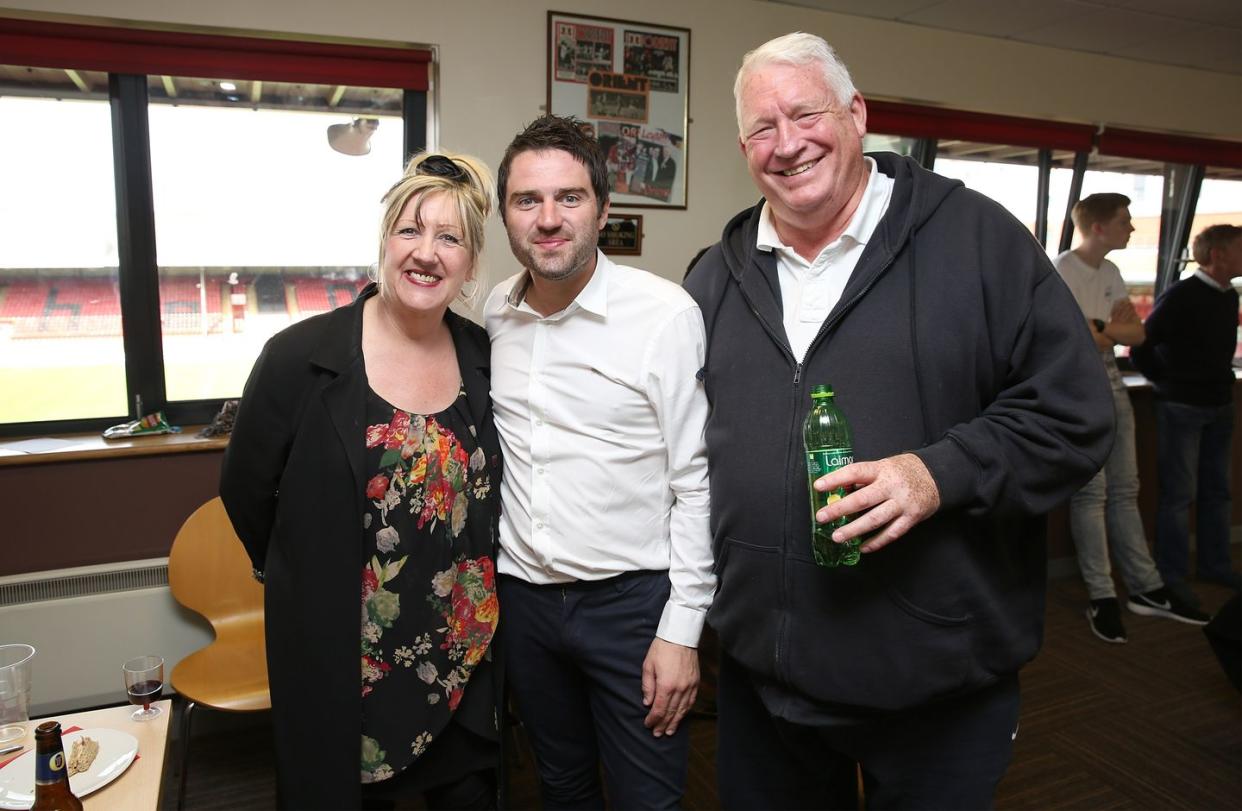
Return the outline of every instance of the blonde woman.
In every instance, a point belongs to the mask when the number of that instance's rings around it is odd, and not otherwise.
[[[220,494],[266,591],[267,647],[281,806],[295,808],[384,808],[420,795],[434,808],[494,808],[499,756],[496,702],[500,682],[492,667],[491,641],[498,622],[493,559],[501,466],[489,395],[489,346],[484,330],[448,309],[475,280],[486,220],[493,208],[491,175],[481,162],[468,156],[441,153],[417,155],[384,199],[377,281],[364,289],[353,305],[295,324],[272,338],[256,362],[242,399],[224,465]]]

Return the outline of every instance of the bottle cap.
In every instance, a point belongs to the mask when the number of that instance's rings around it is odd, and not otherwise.
[[[834,396],[833,390],[831,384],[817,384],[812,388],[811,395],[813,399],[825,398]]]

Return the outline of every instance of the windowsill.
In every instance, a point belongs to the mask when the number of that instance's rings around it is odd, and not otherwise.
[[[227,446],[228,437],[202,438],[196,436],[204,425],[184,426],[182,433],[144,436],[106,441],[99,432],[46,435],[35,437],[16,437],[0,439],[0,467],[93,460],[203,452],[222,450]]]

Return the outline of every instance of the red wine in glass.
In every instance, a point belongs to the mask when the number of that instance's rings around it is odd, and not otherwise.
[[[161,715],[161,708],[149,706],[160,698],[164,681],[164,660],[157,656],[140,656],[125,662],[123,666],[124,681],[128,699],[131,704],[142,705],[142,709],[133,712],[130,717],[136,721],[148,721]]]
[[[137,682],[128,686],[127,691],[130,703],[136,705],[142,705],[145,710],[149,709],[150,704],[161,699],[163,683],[159,681],[147,681]]]

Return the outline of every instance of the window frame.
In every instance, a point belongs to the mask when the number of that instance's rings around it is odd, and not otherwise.
[[[1242,169],[1242,146],[1240,142],[1168,133],[1149,132],[1105,125],[1096,126],[967,111],[868,98],[868,130],[875,133],[920,138],[915,157],[925,168],[934,169],[937,142],[942,139],[961,140],[1039,148],[1039,179],[1036,191],[1036,237],[1046,248],[1048,224],[1046,218],[1052,149],[1075,152],[1071,186],[1058,243],[1060,253],[1069,249],[1075,232],[1070,213],[1079,196],[1092,154],[1163,162],[1166,182],[1176,180],[1175,195],[1167,195],[1162,217],[1155,295],[1176,280],[1186,248],[1200,185],[1208,166]]]
[[[404,160],[425,148],[431,137],[430,104],[435,48],[409,44],[276,39],[229,33],[207,33],[86,25],[0,17],[0,50],[7,65],[107,72],[115,182],[119,289],[128,413],[79,419],[0,423],[0,436],[94,431],[160,410],[172,424],[206,423],[219,411],[225,398],[168,401],[166,389],[148,119],[147,79],[154,74],[394,88],[403,91]]]

